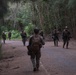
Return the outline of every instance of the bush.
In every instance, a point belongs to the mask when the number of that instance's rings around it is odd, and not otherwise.
[[[29,23],[29,25],[25,27],[25,30],[27,34],[27,36],[31,36],[29,35],[33,34],[33,31],[35,27],[33,24]]]
[[[12,39],[18,39],[22,36],[20,36],[20,32],[16,31],[17,30],[12,30],[11,34],[12,32]]]

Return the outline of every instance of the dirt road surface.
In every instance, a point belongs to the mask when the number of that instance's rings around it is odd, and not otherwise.
[[[76,75],[76,45],[75,41],[71,41],[69,47],[69,49],[62,48],[62,42],[59,42],[59,46],[58,47],[54,47],[53,44],[53,42],[46,42],[45,46],[42,48],[41,52],[42,54],[40,64],[40,70],[38,72],[34,72],[32,71],[33,69],[32,64],[30,60],[30,56],[27,55],[27,49],[25,45],[24,47],[21,41],[8,41],[7,39],[6,44],[3,44],[2,50],[3,54],[3,58],[4,59],[0,60],[0,75]]]

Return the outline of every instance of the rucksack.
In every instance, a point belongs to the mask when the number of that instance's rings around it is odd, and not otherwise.
[[[64,33],[64,37],[68,37],[69,35],[68,36],[68,31],[65,31]]]
[[[31,49],[34,50],[39,50],[41,46],[40,37],[38,36],[33,36],[32,40]]]

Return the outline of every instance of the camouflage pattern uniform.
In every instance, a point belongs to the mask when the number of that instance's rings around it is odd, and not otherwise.
[[[26,33],[22,31],[21,35],[23,44],[25,47],[26,37],[27,39]]]
[[[31,54],[30,53],[32,63],[33,65],[33,71],[35,71],[39,69],[39,66],[41,54],[41,49],[42,45],[44,45],[45,44],[42,37],[38,34],[33,35],[32,37],[30,37],[29,41],[29,45],[31,48],[33,37],[35,36],[40,38],[40,43],[42,44],[38,47],[40,48],[36,50],[36,48],[33,48],[35,49],[30,48]]]
[[[5,45],[6,35],[3,31],[2,36],[3,42]]]
[[[54,29],[52,36],[54,42],[54,46],[58,46],[59,37],[58,34],[59,34],[57,29]]]
[[[69,41],[71,37],[71,35],[68,29],[69,28],[65,28],[62,34],[63,44],[63,49],[66,44],[66,48],[68,49]]]

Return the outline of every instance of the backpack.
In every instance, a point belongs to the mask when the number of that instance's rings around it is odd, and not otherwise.
[[[40,40],[41,40],[40,36],[33,36],[32,40],[31,49],[34,50],[40,50],[41,46],[41,44]]]
[[[66,38],[70,36],[69,35],[68,31],[64,31],[63,36],[64,37]]]

